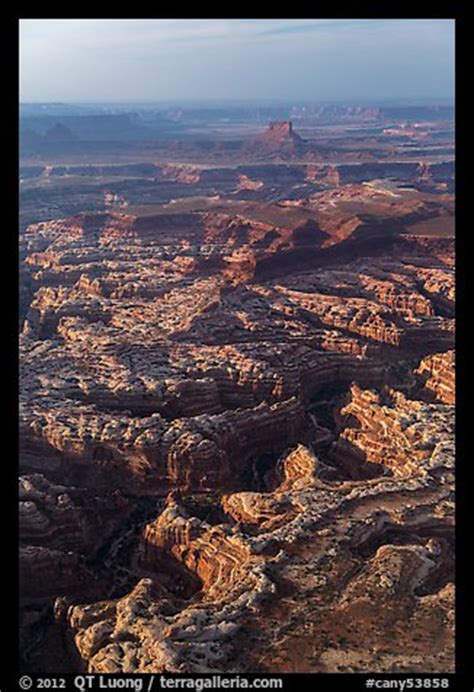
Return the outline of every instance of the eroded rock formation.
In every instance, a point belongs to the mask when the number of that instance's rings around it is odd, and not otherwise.
[[[452,669],[453,545],[454,262],[452,238],[407,233],[421,223],[450,217],[449,199],[392,201],[395,193],[358,183],[376,170],[311,165],[277,167],[280,184],[325,186],[279,204],[142,214],[110,210],[30,225],[22,235],[21,434],[21,558],[26,640],[30,637],[31,611],[45,608],[66,645],[71,669],[94,672],[325,671],[446,671]],[[151,164],[137,172],[167,185],[214,186],[221,178],[232,194],[261,195],[268,186],[266,166],[238,167],[232,172],[186,164]],[[274,146],[306,147],[288,123],[276,123],[263,138]],[[414,181],[428,173],[417,164],[403,163]]]
[[[436,400],[448,404],[455,404],[455,355],[453,350],[443,353],[430,355],[424,358],[420,363],[418,369],[414,372],[425,380],[424,385],[425,389],[434,396]]]
[[[250,670],[271,646],[264,669],[286,669],[292,658],[291,646],[307,642],[307,628],[325,623],[329,630],[327,638],[315,645],[313,656],[299,662],[299,670],[310,670],[317,660],[317,670],[339,670],[343,660],[348,669],[384,670],[383,646],[370,646],[353,633],[342,641],[335,635],[344,618],[357,631],[359,619],[370,640],[376,641],[389,621],[399,647],[408,635],[403,626],[407,619],[417,628],[417,622],[440,626],[439,643],[424,659],[414,650],[409,658],[391,653],[395,668],[434,670],[449,667],[452,606],[453,495],[452,482],[452,407],[428,404],[413,408],[411,439],[423,451],[401,472],[367,481],[355,480],[325,481],[318,474],[319,463],[313,452],[300,444],[280,459],[281,484],[269,493],[241,492],[223,497],[222,506],[231,522],[212,525],[186,512],[180,499],[172,496],[158,519],[144,528],[138,559],[151,576],[142,579],[128,595],[118,600],[88,605],[70,605],[62,611],[70,636],[90,672],[204,672],[233,669],[238,637],[253,637],[253,646],[242,655]],[[160,574],[172,570],[176,580],[185,579],[180,569],[193,576],[194,588],[184,584],[163,590]],[[353,391],[355,402],[364,394],[372,403],[374,417],[385,414],[374,393]],[[284,624],[291,611],[292,630],[286,636]],[[290,597],[281,594],[291,584]],[[279,608],[279,620],[270,619]],[[401,495],[410,499],[401,505]]]

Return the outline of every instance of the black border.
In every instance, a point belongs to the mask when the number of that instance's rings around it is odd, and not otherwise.
[[[468,452],[467,425],[468,418],[466,377],[467,349],[466,319],[468,312],[468,260],[467,235],[470,230],[466,212],[465,178],[463,168],[466,164],[465,97],[468,90],[463,78],[469,56],[462,54],[468,29],[466,7],[460,4],[431,4],[423,8],[412,3],[398,2],[387,15],[380,3],[364,3],[355,7],[350,2],[329,7],[294,8],[300,16],[291,19],[323,18],[456,19],[456,218],[457,222],[456,247],[456,279],[457,301],[456,349],[457,353],[456,378],[456,447],[457,457],[456,508],[456,671],[455,675],[373,674],[375,678],[399,678],[448,677],[451,681],[449,689],[474,691],[474,679],[469,658],[470,650],[468,638],[472,621],[472,584],[468,580],[466,565],[472,543],[469,524],[470,514],[468,504],[473,485],[469,480],[473,462]],[[18,190],[19,48],[19,19],[24,18],[65,18],[64,5],[58,12],[41,17],[37,16],[37,8],[20,7],[2,21],[3,79],[9,85],[1,109],[2,117],[3,171],[7,173],[4,194],[3,260],[0,272],[8,276],[3,292],[4,313],[8,318],[8,327],[3,329],[2,343],[8,392],[5,409],[2,441],[11,449],[3,454],[1,507],[4,527],[2,546],[4,584],[1,605],[3,640],[0,650],[0,692],[11,692],[18,689],[19,660],[18,643],[18,517],[17,513],[18,489],[18,306]],[[365,689],[366,674],[314,674],[274,675],[284,679],[284,687],[307,682],[320,685],[321,692],[338,687],[346,690]],[[291,17],[277,16],[276,6],[254,17],[240,4],[234,10],[234,17],[223,16],[222,5],[216,12],[206,12],[204,6],[199,17],[186,14],[183,18],[274,18],[286,19]],[[119,18],[130,19],[142,17],[92,17],[85,11],[81,16],[73,15],[68,18]],[[158,18],[179,18],[176,13],[166,14],[166,7]],[[143,11],[144,18],[148,18],[150,13]],[[68,683],[67,689],[76,689]],[[312,16],[317,9],[318,17]]]

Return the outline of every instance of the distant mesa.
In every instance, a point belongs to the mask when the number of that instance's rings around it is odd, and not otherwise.
[[[291,140],[297,142],[303,142],[302,138],[293,130],[293,125],[291,121],[271,121],[266,130],[261,136],[261,138],[270,141],[278,142],[280,141]]]
[[[53,127],[47,130],[44,136],[44,139],[51,142],[68,142],[77,140],[77,136],[67,127],[60,123],[56,123]]]
[[[306,143],[293,129],[293,125],[291,121],[271,121],[265,131],[256,137],[254,143],[257,147],[266,151],[275,151],[281,153],[285,153],[292,154],[301,152],[306,149]]]
[[[37,151],[42,150],[46,147],[54,147],[66,145],[71,143],[75,143],[78,139],[77,135],[71,131],[71,129],[59,123],[57,123],[43,132],[30,128],[20,129],[20,149],[22,152],[29,151]]]

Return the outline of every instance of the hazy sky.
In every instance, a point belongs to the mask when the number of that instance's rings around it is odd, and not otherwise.
[[[266,20],[82,20],[23,19],[20,23],[20,95],[22,101],[144,101],[192,99],[285,99],[305,101],[449,98],[453,96],[454,68],[454,20]]]

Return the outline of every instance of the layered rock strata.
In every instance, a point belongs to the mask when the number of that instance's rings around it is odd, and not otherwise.
[[[452,406],[419,404],[408,408],[404,399],[392,392],[393,406],[408,424],[407,433],[419,452],[408,465],[403,448],[397,453],[403,472],[366,481],[350,480],[327,482],[318,477],[319,461],[312,452],[301,444],[283,456],[280,463],[281,483],[272,493],[237,492],[222,499],[230,523],[213,525],[187,514],[177,499],[171,497],[162,515],[145,528],[139,554],[150,573],[173,559],[198,578],[199,590],[185,600],[163,589],[152,576],[140,581],[132,592],[118,601],[69,606],[62,614],[76,647],[90,672],[205,672],[236,669],[287,670],[294,664],[298,670],[387,670],[447,670],[451,667],[453,511],[452,464]],[[373,392],[352,390],[352,405],[362,425],[365,420],[357,407],[362,396],[374,418],[388,415]],[[427,626],[439,628],[436,642],[428,651],[416,642],[416,631]],[[363,627],[367,640],[349,631],[341,640],[337,634],[342,622],[351,622],[354,632]],[[313,653],[307,655],[309,629],[325,628],[325,637],[313,634]],[[253,646],[239,651],[239,640],[249,637]],[[305,653],[296,663],[292,646]],[[388,625],[393,639],[391,644],[383,632]],[[413,639],[405,625],[408,619],[413,629]],[[403,653],[402,642],[411,649],[409,654]],[[291,629],[284,626],[291,612]],[[368,436],[358,442],[364,449]],[[387,468],[393,470],[393,463],[387,458]]]
[[[436,400],[446,404],[455,404],[455,352],[452,350],[444,353],[434,354],[423,359],[415,373],[425,380],[424,385],[425,390],[434,396]]]
[[[290,224],[220,211],[139,216],[111,211],[29,226],[22,239],[22,270],[28,282],[22,297],[25,317],[21,337],[21,484],[22,592],[26,602],[55,603],[56,625],[64,636],[74,669],[92,672],[327,671],[341,670],[444,671],[452,669],[453,528],[454,277],[452,243],[448,239],[408,236],[392,216],[311,214],[312,205],[332,202],[308,200],[305,220]],[[183,177],[181,184],[191,185],[200,171],[171,168],[162,175]],[[255,193],[258,179],[249,175],[238,183]],[[415,206],[403,215],[426,213]],[[105,578],[114,563],[121,569]]]

